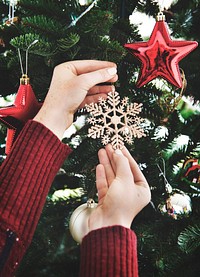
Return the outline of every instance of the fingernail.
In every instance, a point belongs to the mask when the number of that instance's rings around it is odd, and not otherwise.
[[[117,68],[115,67],[111,67],[113,68],[108,68],[107,70],[110,75],[115,75],[117,72]]]
[[[116,149],[115,152],[115,153],[119,155],[123,155],[122,151],[120,149]]]

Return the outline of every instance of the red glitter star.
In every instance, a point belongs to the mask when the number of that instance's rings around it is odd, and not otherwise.
[[[141,61],[142,65],[136,86],[140,87],[146,84],[157,77],[161,77],[165,79],[177,87],[182,87],[182,81],[180,72],[178,62],[182,59],[198,46],[198,43],[195,41],[177,41],[179,40],[172,41],[169,35],[167,27],[168,27],[164,20],[158,20],[155,25],[149,41],[145,42],[132,43],[128,43],[124,45],[133,55]]]
[[[20,84],[14,103],[12,106],[5,107],[0,109],[0,121],[1,121],[6,125],[8,129],[7,132],[6,149],[6,153],[7,155],[10,151],[14,141],[24,125],[28,120],[33,118],[36,115],[40,108],[42,104],[38,102],[30,84]],[[20,79],[23,80],[29,80],[27,77]]]

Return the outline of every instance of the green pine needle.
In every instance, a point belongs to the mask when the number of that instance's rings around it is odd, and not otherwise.
[[[22,50],[26,51],[33,41],[38,40],[38,43],[35,44],[30,48],[29,53],[38,54],[36,55],[45,56],[49,56],[55,54],[56,50],[56,48],[54,44],[50,42],[46,39],[42,37],[37,34],[29,33],[28,33],[24,35],[21,35],[12,39],[11,38],[10,44],[16,48],[22,49]]]
[[[48,35],[59,36],[60,32],[62,35],[65,30],[66,32],[66,28],[64,28],[63,24],[59,23],[57,20],[47,17],[43,15],[34,15],[36,16],[27,17],[23,18],[23,22],[22,22],[24,27],[29,29],[30,31],[30,28],[37,32],[37,31],[46,35],[46,36]]]
[[[186,253],[189,254],[195,251],[200,245],[200,225],[193,225],[195,226],[190,226],[187,228],[182,232],[180,234],[178,238],[178,243],[181,250]]]
[[[66,38],[62,38],[57,41],[58,45],[58,47],[59,51],[63,52],[67,50],[72,47],[79,42],[80,38],[80,36],[79,35],[74,33],[70,33]]]

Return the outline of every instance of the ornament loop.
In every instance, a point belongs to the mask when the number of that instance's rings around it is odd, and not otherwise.
[[[24,85],[28,85],[30,83],[30,79],[29,79],[27,74],[22,74],[22,77],[20,79],[20,84]]]
[[[165,16],[161,10],[157,15],[156,17],[156,21],[165,21]]]
[[[96,206],[96,205],[95,201],[91,198],[87,200],[87,208],[95,208]]]

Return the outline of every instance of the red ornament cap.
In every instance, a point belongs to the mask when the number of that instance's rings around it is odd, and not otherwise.
[[[181,60],[199,45],[196,41],[187,41],[171,40],[170,35],[169,37],[168,27],[163,18],[157,16],[157,21],[155,25],[152,33],[148,42],[127,43],[123,46],[128,49],[132,55],[134,55],[142,64],[137,83],[136,85],[139,87],[143,86],[158,77],[162,77],[171,83],[175,86],[181,88],[183,84],[178,64],[180,60]]]

